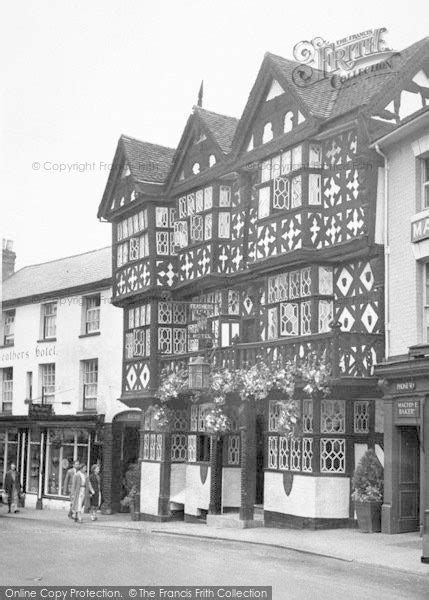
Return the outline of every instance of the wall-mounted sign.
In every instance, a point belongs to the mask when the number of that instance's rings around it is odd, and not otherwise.
[[[429,215],[411,223],[411,242],[414,243],[421,241],[425,239],[429,239]]]
[[[397,393],[403,392],[404,393],[412,391],[414,391],[416,387],[416,383],[413,381],[404,381],[400,382],[395,383],[395,389]]]
[[[399,419],[418,419],[420,416],[420,401],[417,399],[406,399],[402,400],[396,400],[396,417]]]
[[[32,404],[32,402],[29,406],[29,417],[32,419],[44,419],[50,417],[54,414],[53,412],[53,408],[51,404]]]

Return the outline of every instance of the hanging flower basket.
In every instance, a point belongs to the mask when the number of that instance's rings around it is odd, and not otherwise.
[[[231,428],[231,423],[230,418],[226,415],[221,406],[217,404],[206,413],[205,418],[205,424],[207,433],[219,434],[223,434],[228,432]]]

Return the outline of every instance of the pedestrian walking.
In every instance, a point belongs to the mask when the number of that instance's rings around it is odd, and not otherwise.
[[[10,468],[7,472],[5,477],[4,488],[7,495],[8,501],[8,513],[17,513],[19,512],[18,508],[19,498],[21,492],[20,477],[18,471],[16,470],[16,466],[13,462],[10,464]]]
[[[91,518],[93,521],[97,520],[96,512],[100,508],[101,504],[101,493],[100,468],[98,464],[94,464],[91,468],[91,473],[89,477],[90,506]]]
[[[72,507],[73,503],[72,492],[72,484],[74,476],[78,469],[80,462],[75,460],[72,467],[68,469],[65,477],[63,486],[64,494],[70,496],[70,506],[68,516],[69,518],[73,518],[73,511]]]
[[[86,465],[79,465],[74,476],[72,481],[71,496],[73,498],[72,503],[72,511],[75,522],[83,522],[82,516],[85,506],[85,501],[87,500],[89,491],[89,483],[86,471],[87,470]]]

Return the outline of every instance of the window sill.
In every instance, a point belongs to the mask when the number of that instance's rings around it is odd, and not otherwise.
[[[56,342],[57,340],[57,338],[55,337],[51,338],[45,338],[37,340],[36,344],[47,343]]]
[[[7,348],[12,348],[14,347],[14,343],[9,343],[11,344],[5,344],[0,346],[0,350],[9,349]]]
[[[95,331],[97,332],[92,332],[84,334],[78,335],[79,339],[84,338],[99,336],[102,333],[99,331]]]

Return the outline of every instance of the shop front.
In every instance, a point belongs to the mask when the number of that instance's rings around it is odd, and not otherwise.
[[[0,420],[0,482],[3,487],[4,477],[12,462],[16,464],[20,477],[21,486],[25,494],[25,505],[29,508],[62,508],[67,506],[71,481],[67,473],[76,460],[90,468],[93,463],[100,462],[100,435],[102,424],[99,416],[81,418],[74,416],[51,417],[47,420],[35,420],[34,418],[18,416]]]
[[[380,384],[384,390],[384,412],[385,430],[384,434],[385,466],[385,477],[384,500],[382,511],[382,532],[391,534],[417,531],[429,533],[429,455],[429,347],[421,346],[411,347],[408,357],[388,361],[377,367],[377,372],[380,377]],[[424,555],[429,559],[429,544]]]

